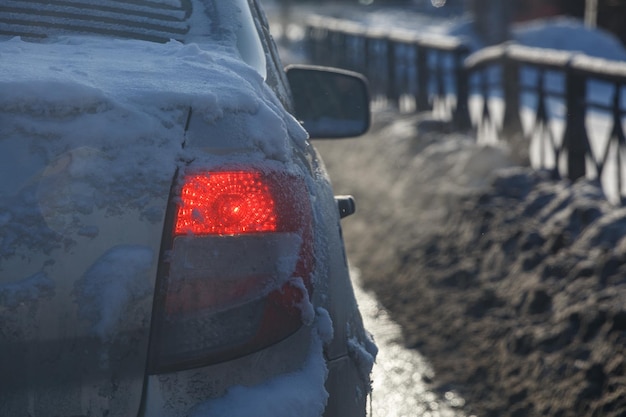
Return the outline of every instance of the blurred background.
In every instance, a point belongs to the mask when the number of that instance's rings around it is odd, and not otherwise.
[[[372,416],[620,417],[626,415],[626,217],[623,204],[626,191],[626,136],[624,132],[626,92],[626,0],[425,0],[296,1],[263,0],[285,64],[297,62],[342,67],[367,75],[372,95],[373,126],[365,137],[342,140],[318,140],[314,143],[327,165],[336,194],[353,194],[358,213],[341,221],[354,280],[365,321],[381,349],[373,375]]]

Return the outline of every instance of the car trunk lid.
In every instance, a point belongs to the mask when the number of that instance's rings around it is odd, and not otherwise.
[[[0,415],[22,416],[130,416],[139,411],[145,377],[155,283],[168,200],[176,171],[203,149],[185,150],[183,144],[191,107],[208,129],[197,134],[209,135],[209,129],[227,119],[239,126],[237,152],[252,152],[264,158],[287,158],[286,135],[264,143],[251,119],[257,113],[264,114],[263,122],[284,123],[271,110],[273,105],[259,100],[263,82],[260,73],[221,50],[219,55],[175,42],[160,45],[136,40],[101,40],[93,38],[68,38],[52,43],[32,43],[14,39],[0,44],[0,247]],[[220,134],[220,144],[228,141],[222,134],[229,129],[215,127],[211,132]],[[236,123],[242,116],[248,125]]]

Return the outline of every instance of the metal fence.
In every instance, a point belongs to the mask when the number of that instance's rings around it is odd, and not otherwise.
[[[469,48],[454,37],[424,38],[410,31],[396,31],[392,33],[365,27],[356,23],[324,17],[313,17],[307,20],[305,28],[305,37],[308,55],[313,63],[344,68],[360,72],[368,78],[372,95],[374,100],[384,99],[388,104],[407,107],[415,111],[424,111],[435,110],[447,115],[461,128],[470,127],[469,114],[466,107],[468,96],[467,77],[462,63],[469,53]]]
[[[601,180],[608,195],[613,194],[613,200],[624,201],[624,159],[626,155],[626,143],[623,126],[626,77],[626,63],[593,58],[577,53],[531,48],[513,44],[504,44],[483,49],[470,55],[470,48],[458,39],[447,37],[426,37],[414,32],[371,29],[354,22],[324,17],[312,17],[305,23],[305,38],[308,55],[312,63],[349,69],[362,73],[369,79],[373,100],[381,100],[404,111],[432,111],[461,130],[473,128],[479,131],[489,128],[496,140],[505,140],[514,136],[522,137],[533,150],[533,167],[552,171],[556,177],[574,180],[584,176]]]

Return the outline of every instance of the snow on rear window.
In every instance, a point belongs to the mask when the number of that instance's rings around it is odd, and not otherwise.
[[[24,2],[20,0],[3,0],[3,6],[0,10],[0,41],[18,36],[24,39],[33,40],[55,39],[60,36],[100,36],[144,40],[165,43],[173,39],[186,43],[211,44],[214,49],[217,42],[237,50],[242,59],[265,77],[265,55],[248,5],[247,0],[218,1],[214,0],[140,0],[67,0],[63,2]]]
[[[181,0],[152,0],[154,3],[161,4],[169,6],[178,8],[182,7],[182,5]]]

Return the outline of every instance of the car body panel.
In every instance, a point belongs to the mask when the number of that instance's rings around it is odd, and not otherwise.
[[[289,157],[286,134],[270,142],[277,148],[260,149],[265,142],[256,131],[244,128],[259,110],[257,91],[250,88],[247,96],[240,75],[226,81],[233,68],[208,65],[205,73],[220,72],[219,93],[207,86],[205,97],[181,93],[168,102],[143,103],[142,89],[155,97],[160,97],[149,76],[143,75],[140,82],[134,81],[125,101],[107,93],[125,88],[100,81],[97,91],[76,82],[59,79],[30,81],[28,74],[5,76],[2,83],[11,87],[10,95],[23,99],[23,104],[2,96],[0,153],[15,157],[2,166],[9,172],[3,183],[2,206],[2,253],[0,286],[3,302],[0,312],[3,348],[12,354],[1,356],[3,375],[16,375],[17,380],[3,378],[1,393],[15,405],[2,415],[19,415],[13,410],[44,409],[62,415],[98,415],[109,409],[110,415],[127,415],[138,410],[143,384],[153,296],[166,208],[175,172],[186,158],[195,155],[192,143],[183,153],[188,106],[195,104],[209,121],[202,133],[205,137],[216,137],[214,148],[222,148],[210,154],[200,145],[195,156],[217,165],[233,161],[232,150],[223,146],[231,136],[224,132],[238,132],[236,159],[260,160]],[[67,67],[76,72],[84,65],[90,66],[88,79],[116,71],[118,62],[110,62],[108,50],[99,55],[100,42],[85,41],[84,49],[79,45],[45,45],[11,41],[9,48],[20,48],[8,66],[18,68],[37,54],[40,60],[49,58],[49,66]],[[56,83],[63,88],[76,90],[70,103],[65,103],[67,92],[55,101],[54,92],[43,92],[28,96],[32,83]],[[31,381],[40,381],[45,392],[54,380],[58,392],[44,396]],[[219,95],[226,106],[229,95],[233,97],[228,111],[210,102]],[[279,116],[267,117],[262,122],[276,121],[279,133],[284,130]],[[93,119],[102,119],[107,125],[95,132]],[[257,83],[263,83],[257,73],[233,61],[245,69],[244,74],[256,76]],[[125,62],[124,74],[142,71]],[[37,106],[57,109],[57,113],[42,114]],[[122,40],[133,45],[138,56],[145,46]],[[103,75],[110,83],[128,82]],[[201,81],[187,79],[190,90]],[[193,102],[207,100],[205,109]],[[84,102],[86,109],[74,108]],[[219,111],[218,121],[211,119]],[[175,45],[181,51],[188,47]]]
[[[34,42],[17,38],[0,40],[0,414],[14,417],[187,416],[231,396],[233,387],[262,387],[287,375],[305,377],[307,364],[314,363],[321,378],[298,400],[320,402],[327,416],[362,415],[368,390],[372,357],[363,359],[354,343],[375,352],[363,328],[349,278],[338,215],[329,180],[318,154],[308,141],[306,132],[285,108],[287,87],[282,74],[259,70],[259,53],[224,41],[184,44],[177,41],[162,42],[65,35],[52,41]],[[263,350],[219,364],[149,376],[148,356],[158,271],[167,258],[167,220],[179,174],[195,167],[214,169],[235,166],[287,171],[304,178],[313,207],[316,269],[304,324],[295,334]],[[347,407],[344,394],[357,402]],[[281,85],[267,86],[269,78]],[[235,1],[241,9],[246,0]]]

